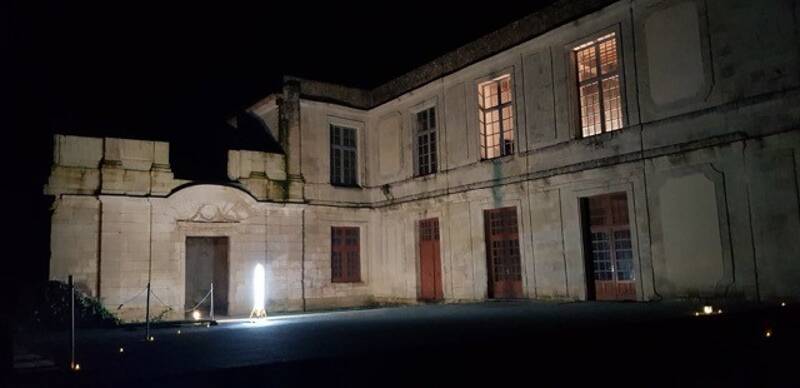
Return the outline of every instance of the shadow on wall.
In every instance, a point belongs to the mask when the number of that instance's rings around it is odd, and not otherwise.
[[[170,164],[176,178],[208,182],[223,182],[228,181],[227,172],[227,160],[228,140],[221,131],[198,130],[197,134],[186,134],[170,139]]]
[[[237,116],[237,128],[232,128],[233,135],[231,149],[258,151],[270,153],[284,154],[284,151],[277,139],[273,137],[272,133],[278,133],[278,128],[269,128],[265,122],[250,112],[244,112]]]
[[[283,150],[277,141],[272,137],[271,132],[261,120],[249,113],[244,113],[237,116],[238,128],[227,124],[221,127],[205,127],[201,124],[196,126],[196,131],[182,131],[170,140],[170,163],[176,178],[213,183],[227,182],[229,179],[227,174],[228,150],[249,150],[284,154]]]

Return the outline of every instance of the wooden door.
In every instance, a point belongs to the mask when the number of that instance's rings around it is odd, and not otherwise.
[[[443,299],[440,251],[439,223],[437,218],[432,218],[419,221],[419,251],[420,263],[419,267],[420,275],[420,288],[419,299],[431,301]]]
[[[215,314],[226,315],[228,308],[228,237],[186,237],[185,296],[185,309],[193,307],[202,300],[209,293],[212,280],[214,284],[214,300]],[[210,312],[210,300],[206,299],[198,308],[205,315]]]
[[[360,282],[360,227],[339,227],[333,226],[331,229],[331,281],[344,283],[351,282]]]
[[[635,300],[636,296],[632,246],[628,215],[628,205],[625,192],[591,197],[586,200],[588,222],[587,239],[588,264],[587,269],[591,272],[590,283],[590,296],[597,300]]]
[[[517,215],[515,206],[484,211],[488,280],[489,278],[488,291],[489,298],[523,298],[522,286],[518,228],[517,223]]]

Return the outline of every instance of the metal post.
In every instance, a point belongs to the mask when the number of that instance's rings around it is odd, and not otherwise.
[[[151,295],[150,288],[150,282],[148,282],[147,285],[146,311],[146,341],[150,341],[150,293]]]
[[[210,295],[211,300],[210,303],[210,318],[213,322],[214,318],[214,284],[212,280],[211,284]]]
[[[71,359],[70,368],[74,370],[76,363],[76,347],[75,324],[75,293],[73,281],[73,276],[69,274],[68,281],[70,292],[71,300],[70,298],[71,320],[71,354],[70,361]]]

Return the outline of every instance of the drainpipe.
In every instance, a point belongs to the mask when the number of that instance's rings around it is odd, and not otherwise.
[[[305,208],[301,210],[302,218],[302,229],[301,258],[301,291],[302,307],[302,311],[305,312],[306,310],[305,285],[305,253],[306,235],[305,226],[306,222],[305,219],[305,215],[306,209]]]
[[[103,153],[98,168],[98,178],[99,180],[96,194],[98,202],[98,224],[97,239],[97,252],[96,259],[97,263],[96,284],[96,296],[99,301],[102,297],[101,293],[102,279],[102,245],[103,223],[103,204],[101,196],[104,188],[103,173],[103,169],[106,162],[105,154],[106,150],[106,138],[102,137],[102,151]]]
[[[650,204],[650,194],[648,185],[647,170],[647,161],[644,155],[644,123],[642,122],[641,105],[641,95],[639,87],[639,79],[636,46],[636,33],[632,26],[631,35],[633,39],[633,60],[634,64],[633,69],[635,82],[636,98],[639,133],[640,151],[639,149],[642,169],[642,176],[645,201],[645,210],[647,222],[648,244],[650,263],[650,273],[652,280],[652,291],[657,301],[663,300],[663,296],[657,291],[655,264],[652,246],[652,224]],[[635,27],[634,18],[634,11],[632,5],[629,8],[631,24]],[[640,257],[639,264],[639,273],[640,279],[643,278],[642,268],[642,262]]]
[[[96,296],[98,300],[101,300],[102,270],[102,244],[103,222],[103,203],[99,195],[97,196],[98,203],[98,220],[97,227],[98,225],[97,236],[97,249],[96,260],[97,264],[96,281]]]

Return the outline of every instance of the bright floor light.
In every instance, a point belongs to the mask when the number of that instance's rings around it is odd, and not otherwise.
[[[200,320],[201,316],[201,315],[200,311],[196,310],[195,309],[192,313],[192,316],[194,320]]]
[[[255,266],[253,282],[254,286],[254,298],[253,311],[257,313],[263,312],[265,308],[265,271],[263,265],[259,263]]]

